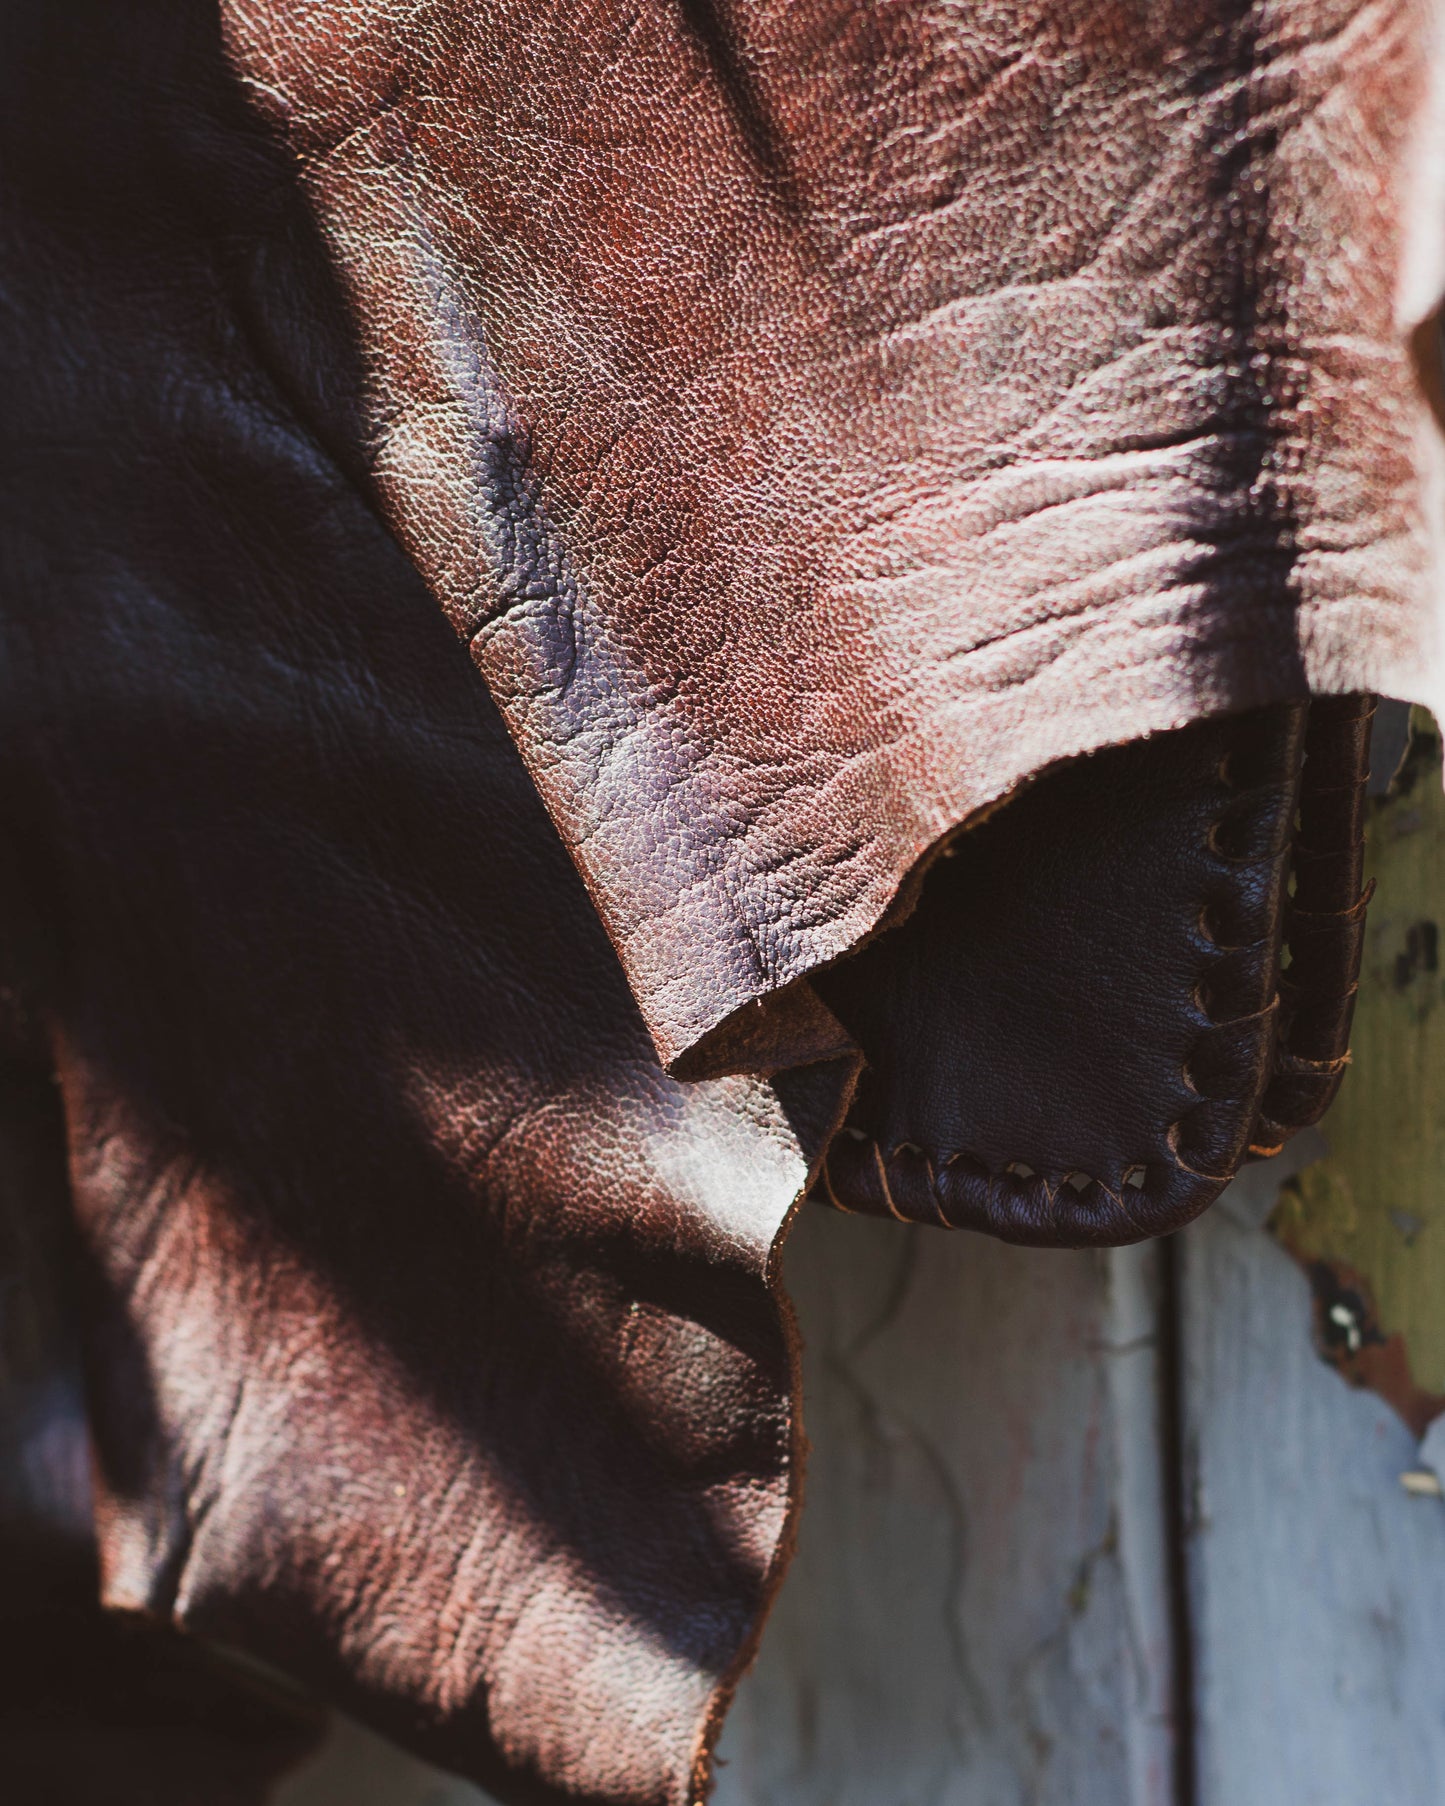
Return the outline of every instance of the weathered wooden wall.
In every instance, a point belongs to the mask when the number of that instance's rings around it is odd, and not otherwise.
[[[1438,1806],[1445,1783],[1445,1501],[1408,1494],[1399,1477],[1418,1466],[1415,1438],[1392,1408],[1373,1393],[1348,1387],[1315,1353],[1310,1338],[1311,1294],[1305,1274],[1243,1208],[1217,1211],[1183,1238],[1185,1464],[1197,1783],[1182,1806]]]
[[[1160,1806],[1169,1796],[1169,1644],[1158,1526],[1158,1440],[1154,1432],[1152,1261],[1077,1255],[1042,1261],[986,1242],[890,1235],[890,1225],[845,1219],[840,1227],[820,1215],[803,1223],[790,1264],[810,1341],[809,1425],[816,1444],[798,1564],[761,1659],[729,1725],[719,1806],[873,1806],[892,1797],[956,1806],[1080,1797]]]

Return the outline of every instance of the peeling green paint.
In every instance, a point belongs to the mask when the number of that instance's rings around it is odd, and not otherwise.
[[[1320,1352],[1351,1381],[1380,1390],[1417,1430],[1445,1408],[1445,990],[1445,791],[1442,787],[1440,733],[1430,715],[1415,710],[1409,752],[1391,793],[1372,802],[1367,825],[1366,870],[1377,886],[1368,917],[1349,1073],[1324,1126],[1330,1154],[1286,1183],[1269,1226],[1312,1277]]]

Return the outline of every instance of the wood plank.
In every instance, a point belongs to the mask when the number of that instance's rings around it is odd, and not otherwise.
[[[799,1555],[754,1673],[742,1690],[724,1738],[716,1806],[1166,1806],[1172,1799],[1171,1674],[1157,1425],[1156,1256],[1150,1249],[1113,1256],[1013,1250],[972,1236],[900,1231],[891,1224],[807,1212],[788,1254],[788,1269],[807,1339],[807,1422],[814,1445]]]
[[[1428,713],[1416,709],[1409,753],[1393,794],[1372,800],[1367,826],[1367,872],[1378,886],[1369,911],[1352,1043],[1352,1065],[1328,1123],[1329,1153],[1284,1187],[1274,1230],[1311,1272],[1320,1330],[1331,1358],[1346,1378],[1381,1391],[1419,1434],[1445,1407],[1445,1082],[1445,941],[1440,924],[1445,902],[1445,805],[1439,731]]]

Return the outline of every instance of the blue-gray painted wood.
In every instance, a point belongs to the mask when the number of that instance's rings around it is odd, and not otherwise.
[[[1399,1476],[1420,1464],[1414,1439],[1389,1407],[1371,1394],[1351,1390],[1316,1357],[1311,1344],[1309,1292],[1304,1276],[1258,1225],[1269,1202],[1264,1174],[1183,1237],[1187,1535],[1197,1724],[1198,1806],[1435,1806],[1445,1799],[1445,1501],[1406,1493]]]
[[[802,1223],[787,1264],[806,1335],[806,1416],[814,1447],[798,1558],[752,1675],[724,1734],[717,1806],[1163,1806],[1170,1799],[1168,1622],[1164,1608],[1152,1251],[1112,1256],[1024,1252],[972,1237],[902,1233],[893,1224],[816,1216]]]

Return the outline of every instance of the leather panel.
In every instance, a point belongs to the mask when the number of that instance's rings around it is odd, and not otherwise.
[[[830,1150],[821,1194],[837,1206],[986,1231],[1012,1241],[1073,1246],[1131,1241],[1179,1227],[1211,1201],[1244,1160],[1275,1052],[1280,937],[1305,727],[1305,705],[1286,705],[1103,752],[1051,773],[978,827],[960,836],[927,878],[913,916],[816,981],[822,997],[857,1037],[868,1064],[846,1127]]]
[[[325,1716],[299,1693],[217,1657],[194,1640],[140,1615],[102,1612],[91,1510],[88,1431],[80,1371],[76,1241],[64,1157],[64,1124],[44,1024],[27,1010],[17,979],[15,871],[0,872],[0,925],[7,929],[0,961],[0,1792],[10,1806],[265,1806],[279,1777],[316,1750]]]
[[[19,988],[43,1033],[45,1120],[85,1258],[77,1308],[87,1370],[103,1601],[279,1666],[323,1697],[510,1801],[677,1806],[703,1791],[717,1719],[781,1572],[799,1475],[795,1361],[771,1251],[848,1090],[848,1064],[683,1085],[663,1073],[607,937],[472,664],[353,475],[362,456],[345,307],[279,156],[234,88],[214,9],[182,1],[21,3],[0,16],[0,113],[5,303],[0,363],[0,984]]]
[[[851,1028],[872,1068],[826,1176],[840,1202],[1032,1241],[1116,1242],[1186,1221],[1260,1141],[1321,1107],[1340,1070],[1358,935],[1357,710],[1309,749],[1295,905],[1283,901],[1305,687],[1415,679],[1419,619],[1436,581],[1422,504],[1442,465],[1402,336],[1399,276],[1417,219],[1412,147],[1428,84],[1413,12],[1359,65],[1308,7],[1284,7],[1273,40],[1191,5],[1150,23],[1051,9],[807,4],[371,6],[17,0],[0,20],[5,279],[0,913],[5,951],[45,1036],[45,1086],[79,1236],[104,1598],[259,1657],[512,1802],[679,1806],[706,1794],[711,1739],[785,1562],[801,1467],[795,1351],[776,1286],[775,1242],[849,1095]],[[910,919],[803,989],[878,923],[939,837],[1018,790],[939,865]],[[1051,769],[1060,760],[1206,714],[1213,722]],[[86,1601],[103,1666],[128,1647]],[[1281,922],[1294,963],[1276,1002]]]
[[[248,106],[281,146],[345,295],[365,373],[355,469],[473,653],[609,931],[664,1063],[691,1072],[768,1069],[786,1038],[768,1000],[858,945],[935,843],[1045,769],[1095,748],[1316,692],[1376,689],[1445,707],[1435,631],[1445,450],[1415,351],[1442,287],[1433,15],[1419,0],[1381,0],[1362,25],[1313,0],[1122,7],[1093,1],[725,0],[638,8],[628,0],[384,0],[344,7],[222,0],[225,50]]]

